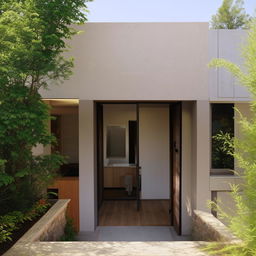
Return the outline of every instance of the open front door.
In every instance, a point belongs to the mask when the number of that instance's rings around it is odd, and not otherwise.
[[[172,162],[171,165],[172,169],[171,190],[172,191],[171,195],[171,199],[172,211],[171,209],[172,217],[172,223],[178,235],[181,235],[181,112],[182,114],[181,101],[170,106],[170,113],[171,137],[170,135],[171,141],[171,158]]]
[[[140,168],[139,153],[139,104],[136,104],[136,111],[137,127],[137,131],[136,148],[136,192],[137,208],[138,212],[140,210],[141,202],[140,197],[141,199],[141,176],[140,172],[141,166]]]
[[[98,209],[99,209],[103,201],[103,195],[104,177],[103,170],[104,172],[103,159],[103,105],[99,103],[96,105],[97,121],[97,173],[98,177],[97,182],[98,182],[97,186],[98,190],[97,192],[98,204]]]

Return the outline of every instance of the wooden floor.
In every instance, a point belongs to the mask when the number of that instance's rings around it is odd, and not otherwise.
[[[104,201],[101,207],[99,215],[99,226],[166,226],[170,225],[169,214],[169,200],[141,200],[141,207],[140,211],[137,211],[136,206],[136,200],[112,200],[110,201]]]
[[[131,195],[129,196],[126,190],[124,189],[117,189],[107,188],[109,189],[104,189],[103,194],[104,201],[105,200],[127,200],[127,199],[131,200],[135,200],[136,198],[136,193],[135,189],[133,190]]]

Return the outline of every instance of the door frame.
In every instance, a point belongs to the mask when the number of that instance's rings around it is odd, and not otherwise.
[[[169,183],[170,191],[170,205],[169,209],[170,219],[170,226],[173,226],[173,216],[172,212],[173,206],[173,164],[172,166],[173,158],[172,154],[173,152],[173,140],[172,136],[173,132],[173,126],[171,118],[171,110],[170,112],[172,106],[177,103],[181,105],[180,126],[180,145],[182,145],[182,101],[144,101],[122,100],[98,100],[94,101],[96,113],[95,115],[96,121],[95,138],[96,136],[96,144],[97,150],[96,148],[97,156],[96,155],[97,162],[97,190],[95,190],[99,192],[99,187],[98,189],[99,181],[99,175],[104,172],[99,168],[99,161],[102,161],[101,165],[104,169],[104,155],[100,160],[98,154],[99,150],[98,148],[100,144],[99,141],[98,130],[99,129],[98,124],[98,105],[109,104],[132,104],[136,105],[136,112],[138,128],[139,128],[139,104],[169,104],[169,138],[170,144],[169,151],[169,155],[170,163],[169,161],[170,173],[170,185]],[[179,204],[179,213],[180,211],[179,217],[180,225],[178,235],[181,235],[182,227],[182,149],[181,147],[180,156],[180,178],[179,195],[180,199]],[[102,122],[101,132],[104,137],[104,128]],[[139,129],[137,129],[137,138],[139,141]],[[99,223],[99,214],[97,214],[97,226]],[[137,203],[137,209],[139,209],[139,203]],[[100,206],[98,202],[98,213]],[[136,156],[139,157],[139,151]],[[97,195],[97,203],[98,199],[99,195]],[[139,171],[139,166],[137,166],[137,167]],[[103,147],[103,142],[101,146]],[[104,120],[104,113],[103,118]],[[104,187],[104,182],[103,185]]]
[[[179,131],[180,135],[179,146],[180,144],[180,152],[179,156],[180,160],[179,166],[180,170],[179,185],[179,225],[178,230],[176,230],[177,234],[180,235],[182,234],[182,104],[181,100],[176,102],[171,104],[170,103],[169,108],[170,136],[170,167],[171,171],[170,176],[170,220],[171,226],[175,227],[174,226],[174,215],[173,211],[174,205],[174,190],[173,186],[174,180],[173,160],[174,162],[173,153],[174,146],[173,133],[174,133],[173,124],[172,112],[171,111],[172,107],[179,105],[180,111],[180,121],[179,125],[180,129]]]
[[[96,146],[97,144],[96,149],[97,154],[96,158],[97,166],[97,208],[98,212],[104,200],[103,196],[104,180],[104,150],[103,146],[104,144],[103,137],[104,139],[103,119],[103,104],[99,103],[100,104],[95,104],[96,115]],[[97,223],[98,225],[98,221],[97,219]]]

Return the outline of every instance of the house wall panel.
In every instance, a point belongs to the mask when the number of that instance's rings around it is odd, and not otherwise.
[[[94,112],[94,105],[93,101],[80,100],[79,105],[79,200],[80,231],[94,231],[97,220],[97,206],[96,201],[97,197],[96,188],[97,190],[96,181],[95,147],[94,134],[95,125]]]
[[[225,59],[234,63],[242,67],[243,62],[242,53],[243,47],[245,46],[247,37],[247,31],[241,30],[209,30],[209,61],[214,58],[220,58]],[[250,95],[247,89],[239,83],[239,81],[229,72],[223,68],[219,68],[217,69],[211,68],[209,72],[209,84],[210,100],[215,101],[246,101],[250,100]]]
[[[74,75],[60,86],[53,86],[50,91],[43,91],[43,96],[47,98],[75,98],[92,100],[174,100],[207,99],[208,95],[208,70],[207,66],[208,56],[208,23],[89,23],[78,29],[86,31],[75,37],[70,44],[72,48],[69,54],[75,58],[75,62]]]

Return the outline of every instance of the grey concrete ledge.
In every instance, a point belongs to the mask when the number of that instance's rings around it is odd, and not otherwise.
[[[14,255],[22,255],[16,249],[26,247],[25,245],[32,244],[39,241],[53,241],[58,239],[64,233],[64,229],[66,222],[66,210],[70,199],[61,199],[56,202],[47,212],[47,213],[40,218],[9,250],[4,254],[5,256]]]
[[[229,229],[221,222],[211,214],[209,213],[197,210],[194,210],[193,215],[192,236],[194,240],[199,241],[208,241],[229,242],[233,242],[231,243],[242,242],[237,237],[233,235]]]
[[[210,176],[210,190],[213,191],[231,191],[231,187],[230,184],[239,185],[239,184],[243,184],[243,180],[241,177],[234,175],[212,175],[214,176]]]

